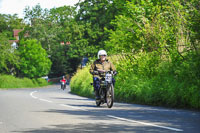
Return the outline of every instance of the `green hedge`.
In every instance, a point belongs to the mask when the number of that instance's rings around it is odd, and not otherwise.
[[[93,87],[90,83],[92,83],[92,76],[89,72],[89,66],[86,67],[85,67],[82,69],[78,70],[74,76],[72,78],[70,84],[71,92],[77,94],[81,95],[82,96],[91,97],[89,98],[94,98]]]
[[[170,61],[158,61],[153,64],[151,59],[155,60],[155,58],[148,58],[153,57],[152,53],[150,54],[146,54],[138,55],[137,59],[138,60],[134,62],[125,58],[121,58],[118,61],[119,57],[113,56],[111,59],[117,68],[118,74],[115,78],[116,79],[115,90],[115,101],[131,103],[136,103],[152,105],[179,108],[196,109],[200,110],[200,80],[192,74],[199,70],[197,69],[198,65],[192,65],[193,60],[186,60],[181,62],[173,63]],[[70,85],[72,92],[80,95],[89,97],[93,97],[93,89],[90,84],[92,81],[92,77],[89,73],[89,66],[88,66],[81,70],[78,70],[76,74],[72,78]]]
[[[13,76],[9,75],[0,75],[0,89],[15,88],[25,88],[40,87],[48,85],[47,81],[46,80],[41,78],[35,79],[21,78],[17,78]]]

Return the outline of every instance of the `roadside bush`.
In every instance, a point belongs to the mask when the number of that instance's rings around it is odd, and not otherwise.
[[[41,44],[36,40],[32,39],[34,40],[25,40],[27,41],[21,40],[19,49],[20,57],[20,66],[19,75],[24,76],[22,77],[35,78],[41,77],[48,74],[50,70],[52,62],[51,61],[48,57],[47,52],[43,49]]]
[[[199,57],[193,57],[188,60],[183,60],[174,64],[169,60],[161,61],[157,59],[157,63],[151,64],[152,61],[150,57],[156,53],[149,53],[147,54],[142,54],[135,56],[135,62],[127,57],[114,56],[110,57],[110,58],[117,68],[118,74],[115,78],[116,79],[115,90],[115,101],[131,103],[147,104],[150,105],[172,107],[181,108],[196,109],[200,109],[200,79],[197,79],[198,73],[199,75],[198,63],[191,63]],[[83,69],[77,71],[77,72],[73,77],[70,85],[73,93],[78,94],[82,96],[93,97],[93,89],[90,84],[92,81],[92,77],[89,72],[89,65]],[[189,77],[184,77],[185,74]]]
[[[6,89],[7,88],[25,88],[40,87],[48,85],[47,81],[46,80],[41,78],[35,79],[21,78],[17,78],[13,76],[9,75],[0,75],[0,88]]]
[[[92,83],[92,76],[89,72],[89,70],[90,66],[86,66],[88,67],[84,67],[83,69],[79,69],[72,78],[70,84],[72,94],[73,93],[79,94],[79,95],[88,97],[92,98],[94,97],[93,90],[93,86],[89,83]]]
[[[132,65],[133,69],[129,69],[131,65],[126,59],[121,58],[121,63],[115,64],[119,73],[116,78],[115,95],[116,100],[119,101],[144,104],[157,105],[171,107],[191,108],[196,109],[200,109],[200,78],[198,78],[199,74],[199,64],[197,60],[198,56],[196,55],[190,56],[192,55],[186,55],[184,60],[180,60],[175,63],[169,60],[165,60],[161,61],[157,60],[157,63],[151,64],[153,57],[150,52],[149,54],[145,54],[137,56],[135,66],[133,62]],[[152,57],[151,59],[148,57]]]

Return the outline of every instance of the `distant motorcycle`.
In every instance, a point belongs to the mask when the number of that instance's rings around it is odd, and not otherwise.
[[[66,80],[62,80],[60,81],[61,83],[61,89],[64,89],[62,90],[66,89]]]
[[[107,107],[110,108],[113,106],[114,98],[114,91],[113,80],[112,80],[114,75],[113,72],[114,71],[107,71],[106,73],[105,71],[105,76],[103,76],[100,80],[100,87],[99,91],[100,99],[96,99],[96,105],[99,106],[102,104],[107,103]]]

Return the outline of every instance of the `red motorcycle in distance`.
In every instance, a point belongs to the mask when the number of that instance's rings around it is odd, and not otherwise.
[[[66,80],[63,78],[64,79],[60,80],[61,84],[61,89],[64,89],[62,90],[66,89]]]

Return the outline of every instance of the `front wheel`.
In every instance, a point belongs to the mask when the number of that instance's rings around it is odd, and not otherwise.
[[[63,90],[67,89],[66,88],[66,84],[64,85],[63,86]]]
[[[106,95],[106,99],[108,108],[111,108],[113,106],[114,98],[114,89],[113,84],[111,84],[108,89]]]

